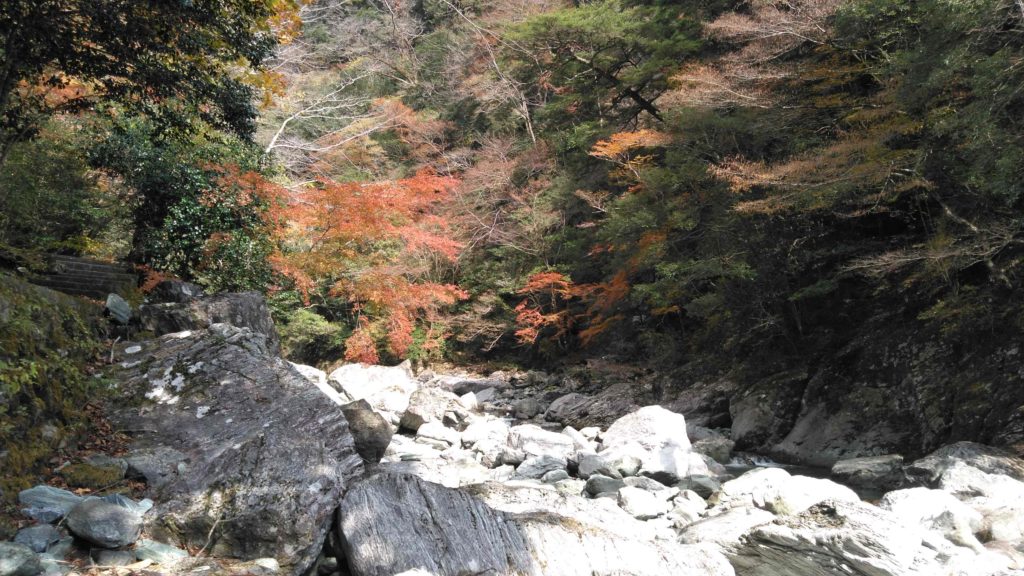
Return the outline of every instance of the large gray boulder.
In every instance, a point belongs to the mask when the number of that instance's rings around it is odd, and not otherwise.
[[[205,294],[202,288],[198,285],[180,280],[170,279],[159,282],[147,295],[146,299],[148,303],[158,304],[161,303],[187,303],[204,296]]]
[[[836,462],[831,469],[831,476],[840,482],[849,485],[882,490],[898,486],[903,478],[903,457],[899,455],[882,455],[846,459]]]
[[[429,387],[423,387],[414,391],[410,396],[408,406],[400,419],[400,427],[411,432],[415,432],[424,424],[430,422],[441,422],[447,412],[458,412],[465,413],[465,409],[462,405],[458,396],[441,388]]]
[[[363,399],[343,405],[341,409],[348,422],[357,452],[367,463],[376,464],[384,456],[393,436],[393,431],[389,424],[380,414],[373,410],[367,401]]]
[[[691,453],[691,445],[687,436],[685,418],[660,406],[652,405],[640,409],[618,419],[601,435],[602,443],[601,453],[612,452],[629,447],[641,461],[640,474],[652,477],[667,484],[671,484],[688,475],[709,473],[707,465],[699,455]]]
[[[574,392],[560,397],[551,402],[544,414],[545,420],[552,422],[563,423],[571,419],[575,411],[590,401],[590,397],[579,393]]]
[[[416,569],[438,576],[482,574],[558,575],[562,576],[629,575],[731,576],[735,573],[720,553],[705,546],[686,546],[645,538],[651,530],[621,511],[602,510],[593,515],[573,512],[575,506],[603,506],[577,497],[567,498],[552,490],[517,489],[482,485],[473,493],[450,489],[408,475],[382,474],[359,482],[346,495],[341,508],[339,527],[352,576],[388,576]],[[519,495],[525,492],[536,495],[524,498]],[[606,519],[595,523],[594,517]]]
[[[132,544],[139,538],[143,523],[141,516],[126,508],[100,499],[88,499],[77,505],[66,517],[66,524],[70,532],[79,538],[102,548],[117,548]]]
[[[57,542],[61,539],[61,532],[55,527],[49,524],[38,524],[23,528],[17,532],[14,538],[14,542],[25,545],[37,553],[43,553],[53,544]]]
[[[67,490],[44,485],[40,485],[20,491],[18,497],[22,513],[27,516],[41,522],[54,522],[64,517],[76,506],[85,499]]]
[[[187,547],[204,548],[215,556],[243,558],[277,557],[286,573],[300,573],[315,560],[337,504],[348,484],[364,470],[342,409],[288,363],[274,355],[266,336],[249,329],[214,323],[209,329],[169,335],[143,343],[133,362],[120,365],[111,373],[125,399],[135,405],[112,412],[111,418],[117,428],[135,431],[134,449],[166,454],[171,450],[184,456],[170,473],[155,466],[161,473],[149,490],[158,507],[147,516],[147,533],[157,540]]]
[[[139,310],[140,320],[144,329],[152,332],[158,336],[192,330],[206,329],[214,324],[222,323],[248,328],[265,336],[267,349],[273,355],[279,355],[280,349],[279,338],[264,297],[255,291],[242,293],[226,293],[196,298],[182,302],[173,302],[142,305]]]
[[[591,396],[579,394],[570,394],[555,400],[544,414],[545,419],[580,429],[589,426],[606,427],[618,418],[639,408],[635,401],[636,387],[632,382],[623,382],[610,386]]]

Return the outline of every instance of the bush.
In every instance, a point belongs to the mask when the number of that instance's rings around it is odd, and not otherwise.
[[[324,365],[341,359],[344,355],[344,342],[351,334],[351,328],[341,323],[329,321],[321,315],[307,309],[299,309],[283,313],[278,319],[278,329],[282,344],[282,350],[285,357],[294,362],[311,365]]]

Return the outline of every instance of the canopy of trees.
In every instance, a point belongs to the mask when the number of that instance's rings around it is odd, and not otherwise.
[[[46,227],[46,248],[88,250],[107,243],[97,223],[117,205],[134,236],[133,259],[216,288],[262,288],[271,292],[286,343],[306,361],[427,359],[445,354],[506,355],[525,361],[597,353],[673,363],[773,349],[798,356],[823,345],[865,314],[893,307],[948,334],[971,334],[987,325],[1021,326],[1021,212],[1024,187],[1024,10],[1013,0],[895,2],[891,0],[691,1],[631,0],[438,0],[110,2],[6,2],[0,9],[0,89],[5,163],[0,182],[20,182],[32,171],[38,197],[54,197],[53,173],[35,167],[74,156],[69,228]],[[25,223],[33,218],[32,192],[9,185],[0,202]],[[3,242],[28,245],[26,229],[7,222]],[[83,206],[107,206],[100,215],[82,211]]]

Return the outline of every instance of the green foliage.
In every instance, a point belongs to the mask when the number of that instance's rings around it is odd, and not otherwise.
[[[130,202],[110,189],[88,165],[82,149],[91,143],[87,133],[79,126],[68,120],[51,121],[37,139],[12,146],[7,162],[0,166],[0,243],[15,248],[97,254],[109,256],[126,253],[127,245],[123,237],[116,237],[130,220]]]
[[[952,182],[988,201],[1018,207],[1024,193],[1024,93],[1019,89],[1024,82],[1024,71],[1019,63],[1024,54],[1024,15],[1015,3],[992,0],[957,2],[938,0],[910,3],[869,0],[851,4],[837,16],[837,33],[843,41],[873,57],[877,74],[892,78],[897,84],[897,102],[925,124],[925,146],[929,151],[926,176],[936,181]]]
[[[0,157],[8,144],[32,134],[40,122],[54,113],[79,110],[92,106],[98,99],[115,101],[158,120],[161,126],[188,131],[195,118],[247,138],[255,129],[254,89],[243,82],[242,69],[256,70],[276,43],[267,21],[277,8],[272,0],[191,0],[187,2],[137,2],[133,0],[92,1],[88,0],[7,0],[0,5]]]
[[[260,169],[260,154],[256,148],[228,135],[211,131],[199,134],[187,141],[175,139],[163,140],[155,137],[156,126],[144,119],[129,117],[111,127],[105,140],[92,149],[92,163],[119,178],[140,199],[134,215],[133,259],[157,269],[199,282],[212,290],[264,290],[271,280],[267,257],[274,250],[264,218],[270,207],[266,198],[253,197],[252,190],[237,189],[239,174]]]
[[[350,326],[337,322],[332,322],[311,310],[301,308],[293,310],[284,310],[274,315],[282,345],[284,356],[297,363],[320,366],[338,360],[344,356],[344,342],[351,334],[352,330]]]
[[[516,66],[515,73],[525,85],[536,86],[536,99],[547,103],[537,116],[546,126],[561,128],[594,121],[610,121],[619,126],[634,121],[642,114],[658,119],[663,118],[655,101],[668,87],[668,78],[684,58],[694,53],[700,46],[698,23],[689,16],[684,6],[673,4],[626,3],[620,0],[600,0],[534,17],[512,29],[508,37],[516,48],[505,54]]]

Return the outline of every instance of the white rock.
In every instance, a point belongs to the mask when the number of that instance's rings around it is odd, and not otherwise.
[[[504,421],[499,419],[483,419],[472,423],[463,431],[462,436],[464,444],[469,447],[485,439],[496,439],[504,443],[507,443],[510,426]]]
[[[765,523],[750,530],[729,551],[730,560],[739,574],[754,576],[804,575],[827,576],[853,575],[868,576],[937,576],[946,574],[936,560],[934,550],[924,545],[925,540],[922,531],[906,524],[889,512],[863,502],[825,502],[798,515],[781,518],[774,522]]]
[[[396,414],[403,414],[408,407],[409,399],[415,390],[419,388],[419,384],[412,374],[406,362],[398,366],[390,367],[359,364],[350,364],[342,366],[331,373],[327,379],[333,383],[351,400],[366,399],[375,410]]]
[[[640,474],[652,477],[666,483],[673,483],[686,475],[695,474],[713,475],[708,473],[706,465],[693,467],[698,463],[703,464],[703,460],[689,457],[691,446],[687,436],[685,418],[681,415],[655,405],[642,408],[615,421],[602,435],[602,452],[630,445],[638,444],[643,450],[635,455],[641,460]]]
[[[585,427],[580,429],[580,433],[586,438],[593,441],[597,439],[601,433],[601,429],[595,426],[593,427]]]
[[[753,506],[765,509],[778,514],[797,514],[824,500],[835,500],[849,502],[859,502],[858,495],[848,488],[830,481],[802,476],[791,476],[782,468],[757,468],[723,484],[718,492],[712,495],[711,503],[722,508]]]
[[[686,425],[684,416],[655,405],[642,408],[615,421],[602,436],[602,450],[608,449],[633,442],[640,444],[647,451],[658,453],[668,446],[687,451],[691,446],[686,434]]]
[[[720,514],[699,520],[686,527],[680,535],[680,541],[687,544],[702,543],[712,543],[727,549],[734,547],[739,543],[741,537],[755,527],[772,522],[776,518],[773,514],[765,510],[752,507],[736,507],[728,510]]]
[[[976,552],[983,551],[983,546],[973,534],[982,528],[982,515],[947,492],[920,487],[889,492],[883,496],[878,505],[909,524],[928,530],[936,530],[953,544],[970,548]]]
[[[423,424],[417,429],[416,434],[418,438],[425,438],[425,439],[442,441],[446,443],[450,446],[461,446],[461,434],[457,431],[446,427],[441,423],[436,421],[432,421]]]
[[[674,523],[676,528],[681,530],[700,519],[703,513],[707,508],[707,503],[697,493],[690,490],[683,490],[673,501],[673,508],[670,514],[675,517]]]
[[[529,456],[535,456],[546,455],[568,459],[575,449],[572,439],[562,434],[547,431],[535,425],[526,424],[512,427],[509,432],[508,441],[511,447],[522,451]]]
[[[671,507],[667,500],[660,498],[651,492],[640,488],[626,486],[618,489],[618,504],[628,513],[639,520],[646,520],[660,516],[668,512]]]
[[[570,426],[567,426],[560,432],[573,440],[576,450],[595,451],[596,449],[596,445],[585,437],[578,431],[574,428]]]
[[[344,397],[336,390],[328,384],[327,377],[325,372],[314,367],[288,362],[300,374],[313,384],[332,402],[338,406],[346,404],[350,401]]]
[[[601,460],[623,477],[635,476],[639,473],[642,465],[642,459],[647,453],[640,444],[635,442],[630,442],[625,444],[620,445],[600,451],[599,453]]]
[[[1002,474],[988,473],[962,462],[955,462],[942,472],[938,482],[938,487],[961,498],[967,498],[979,496],[1001,499],[1008,502],[1012,502],[1024,500],[1024,483]]]
[[[469,392],[459,397],[459,400],[463,407],[464,407],[468,410],[474,410],[474,411],[479,409],[479,403],[476,396],[473,392]]]

